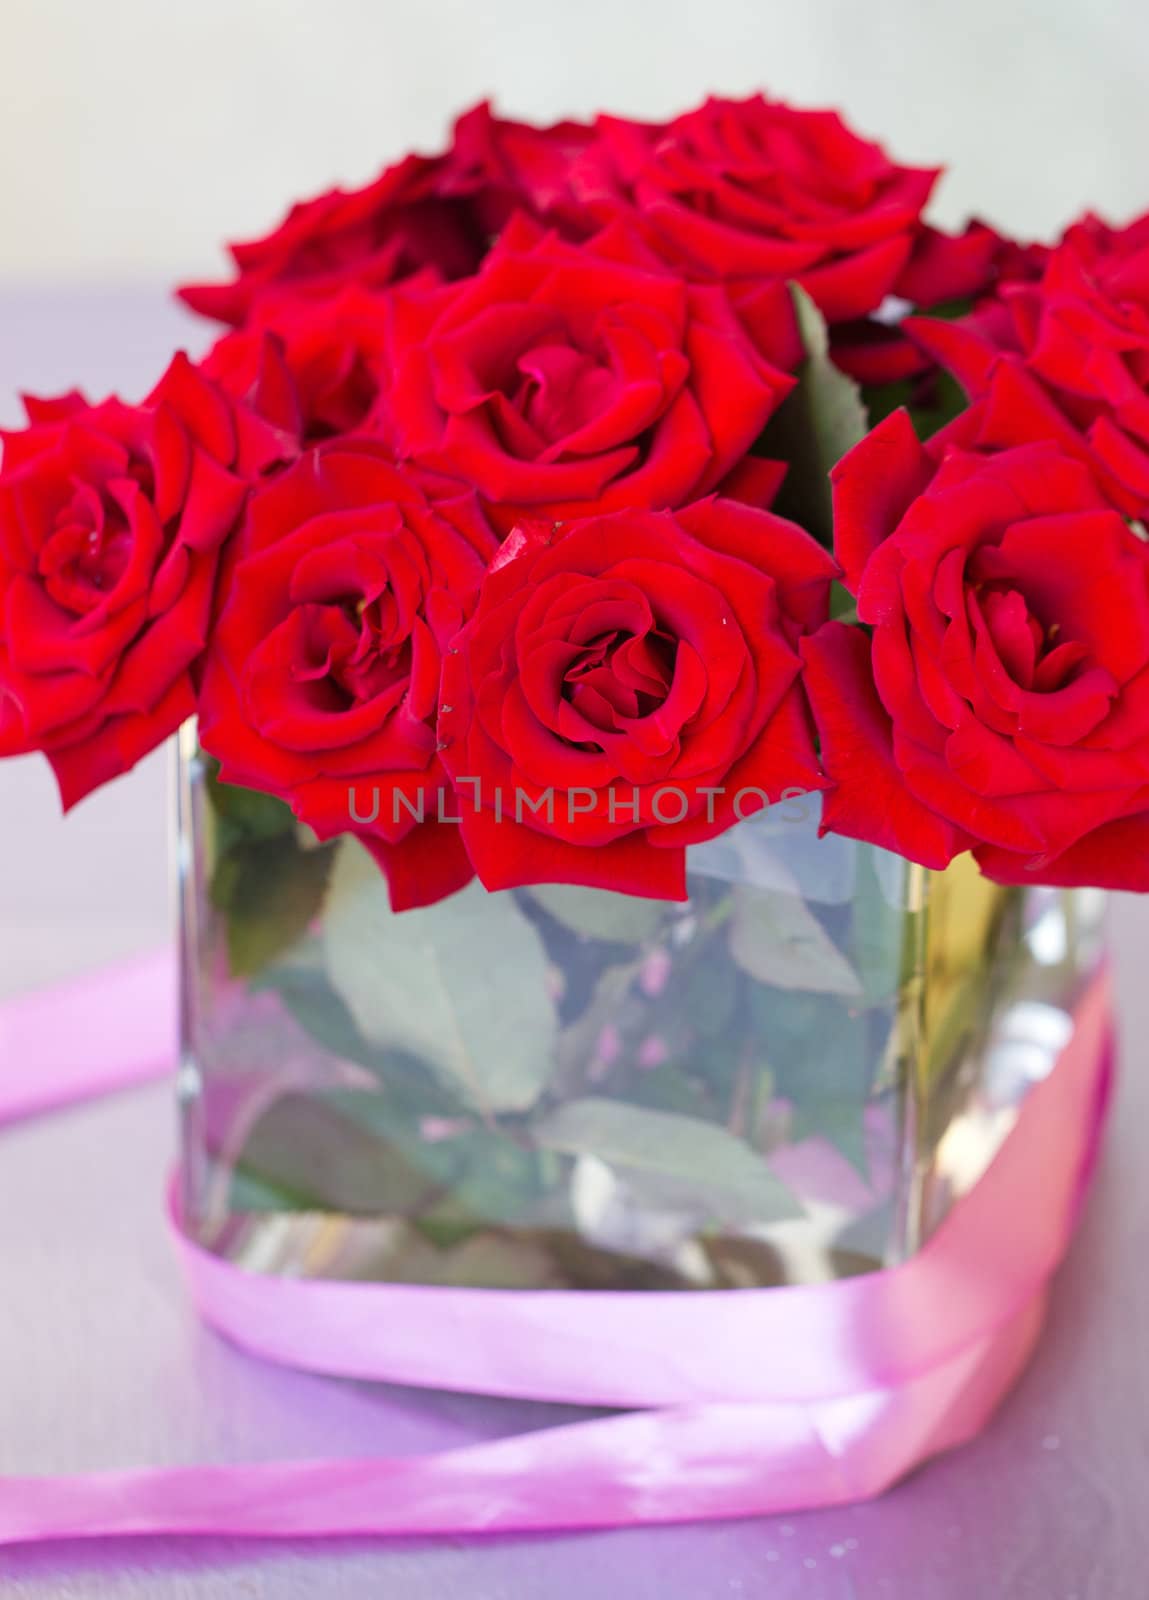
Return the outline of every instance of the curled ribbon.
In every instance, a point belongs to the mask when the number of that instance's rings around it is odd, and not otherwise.
[[[194,1534],[263,1537],[435,1534],[587,1528],[765,1514],[841,1503],[877,1494],[926,1458],[979,1432],[1021,1369],[1043,1325],[1048,1282],[1067,1246],[1098,1148],[1112,1072],[1110,980],[1102,974],[1077,1007],[1073,1034],[1049,1076],[1033,1088],[992,1166],[915,1256],[895,1268],[829,1283],[699,1294],[484,1290],[284,1278],[251,1273],[200,1248],[170,1206],[175,1235],[198,1311],[220,1333],[263,1358],[327,1375],[628,1409],[628,1414],[580,1422],[439,1453],[398,1458],[261,1463],[47,1477],[0,1477],[0,1544],[91,1537]],[[175,981],[170,956],[141,963],[0,1009],[0,1123],[172,1071]]]

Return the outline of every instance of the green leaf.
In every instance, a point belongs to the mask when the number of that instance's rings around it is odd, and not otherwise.
[[[865,1000],[871,1004],[894,1000],[913,963],[920,914],[891,904],[883,892],[876,869],[872,847],[859,846],[857,853],[856,887],[852,908],[852,949]]]
[[[873,427],[900,407],[907,408],[919,438],[925,441],[967,408],[968,399],[960,385],[950,374],[940,371],[925,377],[866,388],[863,392]]]
[[[872,1011],[852,1014],[845,1003],[822,995],[785,992],[756,986],[750,991],[751,1011],[773,1078],[772,1092],[791,1102],[790,1138],[795,1142],[815,1135],[826,1139],[869,1181],[863,1119],[881,1057],[874,1038],[885,1031]]]
[[[730,949],[736,963],[756,981],[783,989],[860,997],[863,989],[857,974],[799,895],[737,885],[734,892],[734,911],[730,932]]]
[[[956,379],[947,372],[938,372],[924,395],[912,398],[908,408],[919,438],[926,440],[955,419],[969,404],[968,398]]]
[[[869,1097],[881,1054],[873,1043],[875,1013],[854,1012],[840,1000],[810,992],[791,992],[752,984],[749,994],[750,1015],[773,1079],[773,1092],[801,1107],[850,1102],[861,1108]]]
[[[673,1113],[602,1098],[588,1098],[566,1104],[543,1119],[533,1130],[542,1147],[575,1156],[594,1156],[626,1177],[665,1179],[677,1191],[700,1200],[711,1213],[727,1221],[766,1222],[803,1215],[792,1194],[755,1150],[719,1125]]]
[[[866,408],[858,385],[835,366],[830,356],[828,330],[824,319],[811,298],[795,283],[790,288],[806,356],[795,387],[766,427],[758,448],[761,454],[788,462],[788,470],[773,509],[799,523],[830,549],[833,543],[833,519],[829,469],[866,435],[869,426]]]
[[[856,599],[838,580],[831,583],[830,600],[830,615],[832,619],[850,623],[857,623]]]
[[[211,885],[211,899],[225,917],[230,972],[234,976],[251,977],[259,973],[298,941],[320,909],[333,857],[332,847],[306,852],[299,851],[291,834],[265,839],[254,839],[236,844],[217,861]]]
[[[510,893],[490,894],[477,882],[435,905],[396,914],[391,910],[386,881],[360,843],[347,837],[339,845],[324,915],[324,940],[329,975],[364,1037],[374,1045],[396,1048],[422,1058],[481,1112],[524,1111],[532,1107],[553,1072],[557,1020],[547,986],[547,959],[541,939]]]
[[[708,1040],[720,1039],[728,1032],[738,999],[739,974],[729,957],[724,941],[717,939],[706,953],[708,957],[691,966],[686,975],[681,994],[684,1016],[694,1032]]]
[[[444,1164],[443,1146],[421,1143],[388,1113],[383,1096],[375,1091],[344,1090],[290,1092],[273,1102],[251,1130],[235,1168],[240,1187],[233,1191],[232,1203],[241,1209],[330,1211],[349,1215],[380,1216],[411,1213],[434,1200],[451,1174]]]
[[[293,832],[295,827],[295,819],[289,806],[276,797],[255,790],[221,782],[219,778],[219,763],[212,758],[201,755],[204,767],[205,788],[210,802],[217,816],[248,838],[266,839]]]
[[[813,1137],[823,1138],[836,1148],[865,1181],[870,1181],[863,1115],[866,1102],[853,1099],[832,1101],[818,1101],[803,1105],[796,1105],[791,1119],[791,1139],[796,1142]]]
[[[594,1059],[596,1046],[603,1029],[609,1024],[617,1026],[623,1021],[628,1004],[632,999],[632,986],[641,968],[641,962],[636,960],[607,968],[598,975],[585,1009],[560,1032],[556,1046],[557,1076],[561,1081],[580,1081]]]
[[[286,1213],[321,1209],[297,1187],[280,1186],[260,1175],[252,1173],[239,1164],[232,1169],[228,1185],[227,1210],[229,1214],[268,1212]]]
[[[449,1221],[459,1225],[465,1217],[471,1219],[472,1227],[495,1226],[521,1227],[533,1221],[548,1190],[548,1178],[556,1179],[559,1164],[555,1156],[519,1143],[500,1128],[475,1127],[443,1143],[456,1165],[450,1188],[441,1207],[424,1219],[433,1228]]]
[[[365,1067],[380,1080],[389,1116],[399,1115],[412,1125],[421,1117],[457,1117],[470,1115],[471,1107],[420,1060],[398,1049],[381,1047],[366,1040],[340,995],[333,990],[325,968],[314,964],[311,950],[305,945],[291,961],[273,965],[253,982],[254,990],[274,992],[306,1034],[336,1059]]]
[[[695,1077],[671,1060],[651,1071],[631,1070],[625,1081],[626,1103],[678,1114],[690,1118],[713,1116],[712,1108],[708,1113],[707,1088],[698,1062],[688,1063],[695,1070]],[[715,1073],[717,1065],[710,1056],[705,1064]]]
[[[932,319],[952,321],[968,316],[975,305],[974,296],[959,296],[922,309],[916,314],[927,315]]]
[[[387,1055],[366,1040],[340,995],[333,989],[324,969],[306,963],[275,965],[258,979],[255,988],[274,991],[307,1034],[336,1058],[364,1065],[381,1074],[386,1068]]]
[[[654,936],[664,919],[667,908],[665,902],[601,889],[572,885],[532,885],[525,892],[550,915],[569,929],[585,937],[629,944],[642,943]]]

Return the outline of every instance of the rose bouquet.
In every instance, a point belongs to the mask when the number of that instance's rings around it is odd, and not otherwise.
[[[1096,959],[1097,888],[1149,888],[1149,228],[1083,220],[1051,247],[1016,244],[980,222],[949,236],[924,218],[937,171],[899,166],[836,116],[758,99],[714,102],[660,125],[610,118],[538,128],[470,111],[441,156],[407,158],[366,188],[301,203],[268,238],[234,246],[230,281],[182,289],[187,305],[229,327],[197,364],[180,355],[143,403],[28,400],[28,427],[6,436],[0,483],[0,755],[44,751],[68,807],[184,727],[186,1046],[197,1075],[189,1120],[189,1215],[218,1248],[239,1254],[260,1215],[296,1218],[287,1255],[313,1271],[502,1285],[733,1287],[866,1270],[912,1251],[989,1162],[1022,1090],[990,1068],[1036,1003],[1065,1017]]]

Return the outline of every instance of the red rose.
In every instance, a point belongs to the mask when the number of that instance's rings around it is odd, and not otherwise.
[[[986,393],[999,360],[1018,361],[1045,391],[1046,432],[1073,445],[1090,461],[1114,503],[1132,517],[1149,514],[1149,216],[1117,231],[1091,217],[1072,228],[1047,258],[1038,281],[1027,281],[1020,273],[965,319],[952,323],[913,318],[906,327],[922,348],[951,371],[974,398]]]
[[[778,517],[734,502],[708,499],[675,513],[628,511],[578,521],[562,532],[537,523],[511,535],[484,582],[479,605],[445,658],[439,731],[444,762],[457,784],[463,838],[478,876],[490,890],[537,882],[573,882],[663,898],[685,897],[685,846],[715,835],[783,793],[822,787],[799,676],[798,637],[824,620],[834,562],[801,528]]]
[[[982,308],[1005,283],[1032,281],[1040,276],[1047,252],[1042,245],[1022,245],[1005,238],[981,222],[973,221],[959,235],[949,235],[923,224],[915,238],[911,255],[893,288],[893,316],[877,315],[835,327],[832,352],[837,365],[861,384],[875,386],[912,381],[922,384],[924,403],[929,403],[929,383],[940,368],[918,341],[907,335],[903,320],[905,312],[934,310],[952,302],[972,301]]]
[[[0,756],[42,749],[52,764],[66,808],[98,786],[129,769],[196,710],[192,673],[207,641],[220,548],[236,522],[252,479],[293,450],[293,441],[226,397],[180,355],[144,404],[130,407],[113,398],[93,406],[74,393],[54,401],[27,401],[28,428],[6,435],[0,483]]]
[[[598,228],[594,212],[579,201],[569,177],[593,130],[574,121],[543,128],[497,118],[483,103],[457,120],[451,150],[439,157],[410,156],[358,191],[335,190],[293,206],[281,225],[264,238],[229,247],[238,272],[232,283],[184,286],[179,294],[195,312],[241,326],[264,296],[295,295],[319,299],[353,283],[370,290],[385,287],[428,267],[449,280],[474,272],[495,236],[516,210],[559,227],[572,238],[584,238]]]
[[[237,326],[244,324],[258,300],[270,291],[319,297],[354,283],[377,290],[430,265],[449,278],[473,271],[487,245],[468,199],[442,194],[444,158],[409,157],[386,170],[366,188],[349,192],[337,189],[293,206],[280,226],[264,238],[228,246],[238,274],[230,283],[183,285],[178,294],[194,312]]]
[[[602,216],[582,199],[577,189],[579,164],[597,137],[594,126],[569,120],[543,127],[496,117],[484,102],[458,118],[441,180],[442,192],[467,199],[487,236],[498,235],[516,210],[559,230],[564,237],[581,241],[593,234],[610,215]]]
[[[219,339],[202,362],[202,370],[229,393],[241,398],[259,394],[265,410],[274,405],[307,445],[370,427],[385,374],[384,332],[381,297],[352,285],[325,299],[273,296],[258,301],[246,326]],[[269,371],[269,361],[278,349],[280,371]],[[273,379],[279,382],[276,395],[268,394]],[[268,334],[277,341],[269,349]]]
[[[524,222],[510,229],[474,279],[445,286],[402,286],[390,296],[392,381],[383,405],[388,436],[397,453],[472,482],[504,530],[523,514],[569,517],[617,507],[672,507],[717,487],[743,460],[794,381],[760,352],[772,336],[781,355],[793,356],[794,323],[788,296],[780,285],[770,318],[760,303],[755,344],[720,287],[691,285],[654,262],[623,230],[609,230],[588,247],[570,246]],[[778,470],[763,463],[764,480],[740,492],[765,494],[778,483]]]
[[[831,323],[861,316],[881,303],[907,263],[937,171],[899,167],[877,145],[856,136],[834,112],[800,110],[756,96],[742,102],[715,99],[659,129],[611,118],[599,118],[600,140],[579,161],[574,183],[585,203],[607,216],[612,202],[637,212],[654,249],[689,275],[740,284],[797,279]]]
[[[317,449],[252,497],[205,670],[200,699],[200,737],[205,748],[220,760],[222,779],[278,795],[323,838],[358,830],[387,869],[395,909],[432,901],[462,886],[472,876],[455,825],[438,822],[445,780],[435,748],[442,650],[467,615],[496,542],[470,490],[427,474],[401,473],[376,447],[336,442]]]
[[[904,411],[893,413],[834,469],[837,553],[871,635],[833,622],[804,643],[807,682],[822,738],[823,764],[835,787],[824,804],[826,828],[875,842],[935,868],[970,847],[986,874],[998,880],[1149,888],[1149,549],[1108,504],[1087,467],[1052,441],[983,449],[1002,440],[1011,399],[1008,385],[960,421],[970,450],[955,446],[953,429],[922,448]]]

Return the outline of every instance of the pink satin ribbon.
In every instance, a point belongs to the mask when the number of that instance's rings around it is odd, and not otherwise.
[[[59,988],[35,990],[0,1004],[0,1126],[137,1086],[171,1074],[177,1057],[177,966],[174,950],[164,950],[135,958],[111,970],[86,975]]]
[[[235,1342],[268,1359],[330,1375],[643,1410],[425,1456],[187,1468],[48,1478],[0,1478],[0,1543],[119,1535],[204,1533],[257,1537],[455,1533],[616,1526],[781,1512],[850,1501],[877,1493],[929,1456],[969,1438],[983,1426],[1027,1359],[1043,1321],[1048,1280],[1066,1248],[1095,1157],[1111,1075],[1111,998],[1104,976],[1082,1001],[1072,1037],[1050,1077],[1034,1088],[991,1169],[915,1257],[891,1270],[820,1285],[698,1294],[492,1291],[291,1279],[250,1273],[201,1250],[172,1218],[193,1294],[203,1318]],[[20,1003],[0,1021],[9,1083],[0,1093],[0,1118],[153,1077],[171,1043],[170,965],[109,976],[70,995]],[[131,1047],[115,1057],[91,1029],[96,1017],[130,1024]],[[13,1038],[24,1046],[24,1057],[7,1055]]]

